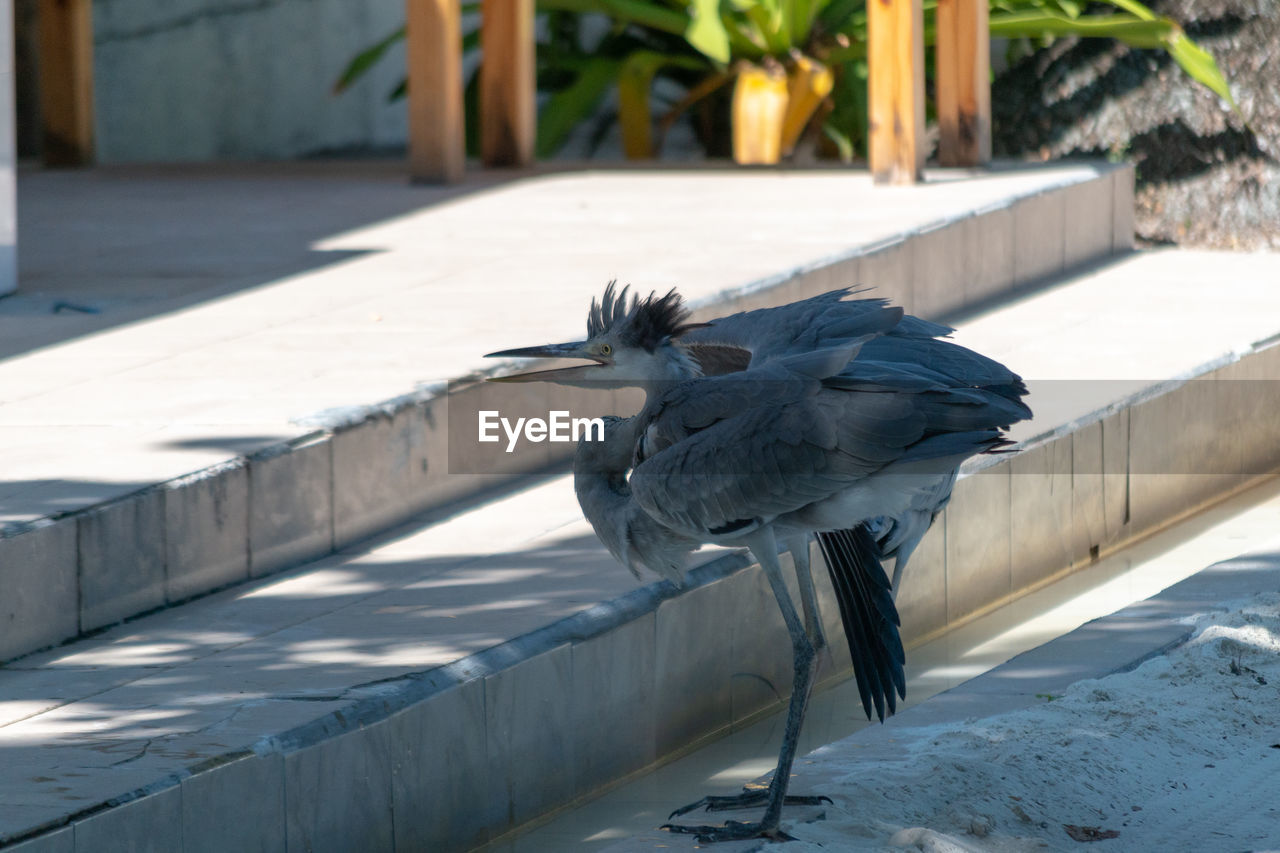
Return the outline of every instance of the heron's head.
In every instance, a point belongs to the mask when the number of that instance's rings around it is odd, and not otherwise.
[[[628,294],[628,287],[617,290],[615,282],[610,282],[600,300],[593,299],[588,315],[587,340],[512,349],[491,353],[485,357],[575,359],[589,363],[498,377],[493,381],[514,382],[545,381],[561,384],[588,387],[633,387],[696,375],[696,363],[675,346],[675,341],[686,331],[701,324],[686,324],[689,314],[680,295],[673,289],[662,297],[653,293],[643,298]]]

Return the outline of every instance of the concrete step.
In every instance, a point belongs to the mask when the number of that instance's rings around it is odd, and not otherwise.
[[[782,302],[863,280],[914,312],[938,317],[1132,245],[1132,170],[1103,164],[931,172],[929,184],[911,188],[879,188],[852,171],[642,171],[533,175],[444,191],[412,188],[381,170],[350,166],[331,171],[305,164],[289,169],[102,169],[76,174],[23,174],[23,292],[0,302],[0,585],[13,592],[0,602],[0,662],[216,589],[298,565],[565,457],[566,446],[547,444],[542,452],[451,456],[449,424],[484,406],[483,353],[518,344],[578,338],[588,298],[620,275],[646,291],[677,286],[707,314]],[[529,401],[546,406],[546,390],[525,385]],[[556,398],[563,407],[584,408],[572,391]],[[200,198],[200,219],[190,217],[191,198]]]
[[[524,490],[286,573],[135,620],[59,649],[28,656],[0,669],[0,843],[27,840],[26,850],[105,849],[143,839],[165,850],[287,849],[366,850],[465,849],[582,797],[714,734],[777,707],[790,670],[785,633],[761,573],[738,554],[710,554],[681,592],[664,583],[639,587],[601,550],[576,508],[566,477],[529,483]],[[1273,417],[1280,374],[1280,296],[1273,287],[1276,256],[1159,251],[1132,255],[960,323],[956,339],[1005,361],[1031,378],[1037,411],[1022,451],[972,468],[915,558],[899,599],[908,643],[918,643],[1270,475],[1280,466],[1280,426]],[[824,609],[836,649],[842,637],[830,589],[823,587]]]

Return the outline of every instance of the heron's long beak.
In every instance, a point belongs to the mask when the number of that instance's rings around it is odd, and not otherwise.
[[[586,350],[586,341],[575,342],[511,349],[487,354],[485,357],[506,358],[558,358],[587,359],[593,363],[588,364],[526,372],[500,377],[493,377],[489,381],[502,382],[522,382],[545,381],[566,383],[589,378],[590,371],[596,368],[608,365],[609,361]]]

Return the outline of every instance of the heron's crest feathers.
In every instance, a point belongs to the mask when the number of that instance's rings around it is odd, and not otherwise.
[[[592,338],[611,332],[618,334],[626,345],[644,348],[651,352],[665,341],[703,324],[689,324],[685,322],[690,315],[682,296],[673,288],[661,297],[654,292],[643,298],[629,294],[629,285],[617,291],[616,280],[608,283],[600,301],[593,300],[588,316],[588,336]]]

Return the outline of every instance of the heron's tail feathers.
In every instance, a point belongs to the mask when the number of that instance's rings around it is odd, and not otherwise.
[[[867,526],[861,524],[852,529],[817,533],[817,537],[834,587],[851,654],[855,678],[864,710],[870,720],[873,708],[880,721],[895,712],[897,697],[905,698],[904,652],[899,631],[900,620],[895,606],[890,583],[881,565],[879,546]]]

